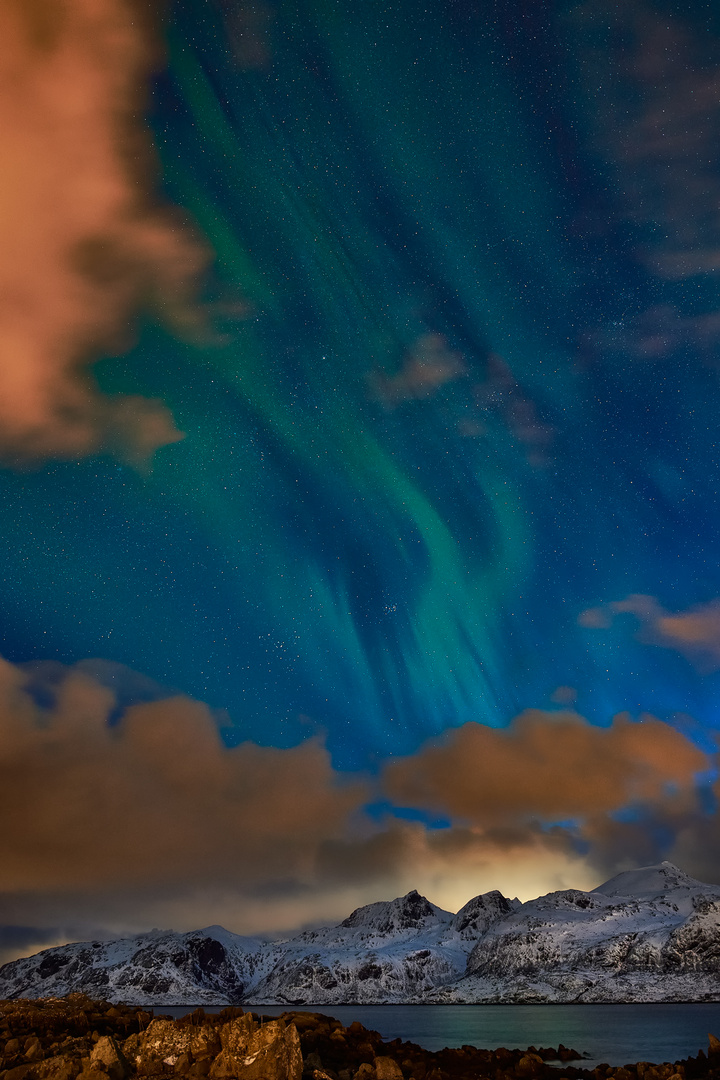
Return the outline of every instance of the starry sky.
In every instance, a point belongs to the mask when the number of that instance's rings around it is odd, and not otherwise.
[[[0,187],[0,334],[6,358],[0,377],[0,724],[6,882],[0,894],[0,944],[8,956],[77,936],[220,922],[237,931],[281,930],[346,915],[353,905],[417,887],[451,909],[495,886],[526,898],[559,886],[592,887],[613,871],[670,857],[705,880],[720,881],[716,731],[720,725],[720,546],[718,542],[720,307],[720,11],[670,0],[477,0],[345,0],[172,0],[160,11],[125,0],[8,1],[0,17],[4,71],[0,107],[10,165]]]

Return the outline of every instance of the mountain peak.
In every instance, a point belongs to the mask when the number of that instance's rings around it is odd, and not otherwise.
[[[406,930],[416,929],[451,921],[452,915],[431,903],[414,889],[403,896],[390,901],[376,902],[357,909],[339,925],[346,928],[362,928],[383,934]]]
[[[619,873],[593,890],[594,893],[610,897],[626,897],[653,898],[675,890],[700,890],[707,891],[707,886],[688,875],[668,860],[660,863]]]
[[[468,938],[474,936],[479,936],[487,930],[489,926],[513,913],[521,906],[519,901],[506,898],[499,890],[493,890],[470,899],[454,916],[451,926],[462,936]]]

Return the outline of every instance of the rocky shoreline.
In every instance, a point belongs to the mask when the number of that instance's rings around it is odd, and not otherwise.
[[[720,1080],[720,1042],[711,1035],[709,1051],[674,1063],[651,1064],[645,1061],[620,1067],[600,1065],[590,1071],[578,1066],[582,1055],[566,1047],[486,1050],[469,1046],[432,1052],[400,1039],[386,1041],[357,1021],[346,1027],[328,1015],[294,1010],[272,1018],[230,1007],[209,1016],[202,1008],[178,1020],[151,1011],[99,1001],[78,993],[61,998],[0,1001],[0,1080],[145,1080],[151,1078],[206,1080],[695,1080],[702,1077]]]

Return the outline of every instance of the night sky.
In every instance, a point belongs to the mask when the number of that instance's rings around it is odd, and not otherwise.
[[[345,916],[353,906],[417,887],[453,911],[472,895],[496,887],[525,898],[558,887],[592,887],[616,870],[668,858],[705,880],[720,881],[716,732],[720,726],[719,374],[720,354],[720,13],[714,4],[533,0],[263,0],[178,0],[153,15],[126,0],[7,1],[0,22],[5,75],[0,98],[10,169],[0,188],[0,331],[6,357],[0,377],[0,596],[1,856],[0,943],[10,956],[74,937],[220,922],[237,931],[281,930]]]

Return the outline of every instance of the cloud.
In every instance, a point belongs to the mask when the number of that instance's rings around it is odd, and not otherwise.
[[[720,68],[717,63],[717,40],[706,36],[704,42],[682,21],[640,6],[634,16],[636,43],[630,73],[644,104],[625,130],[620,130],[616,147],[619,158],[626,163],[635,181],[626,186],[631,192],[631,215],[643,223],[652,222],[663,239],[647,247],[646,262],[658,275],[673,280],[720,270],[720,234],[718,230],[717,209],[720,187],[714,165],[715,146],[720,129],[718,97],[720,90]]]
[[[380,401],[389,411],[406,401],[427,399],[431,397],[446,384],[468,374],[462,354],[451,349],[443,335],[436,333],[427,333],[419,336],[412,348],[405,354],[401,368],[391,377],[380,371],[370,372],[368,383],[372,397]]]
[[[631,223],[637,261],[658,278],[676,282],[720,273],[720,182],[717,166],[717,148],[720,135],[720,38],[711,26],[698,22],[691,10],[688,15],[645,0],[627,0],[621,5],[592,0],[574,7],[567,20],[576,26],[578,50],[583,59],[578,68],[596,132],[596,145],[607,161],[608,175],[614,176],[616,214],[591,207],[583,215],[582,232],[611,234],[617,227],[617,216]],[[707,363],[716,367],[720,331],[720,310],[684,301],[679,308],[663,302],[636,313],[615,314],[582,336],[586,360],[600,360],[614,353],[631,360],[660,361],[689,347]],[[600,25],[606,25],[609,34],[601,41],[595,30]]]
[[[65,937],[53,928],[39,928],[19,925],[9,926],[0,925],[0,965],[22,956],[30,956],[43,949],[65,942]]]
[[[636,722],[619,714],[608,728],[592,726],[576,713],[526,710],[502,731],[469,723],[422,747],[416,754],[387,764],[383,776],[384,793],[399,805],[433,810],[453,820],[452,829],[415,836],[416,847],[425,846],[422,862],[442,890],[443,872],[450,876],[450,890],[464,880],[493,882],[508,894],[514,887],[523,899],[557,888],[591,888],[618,871],[671,858],[690,872],[717,881],[720,835],[718,816],[703,809],[698,794],[700,784],[706,787],[715,762],[680,732],[649,715]],[[396,866],[403,867],[402,856],[395,851]],[[355,852],[355,867],[363,863]]]
[[[286,751],[247,743],[230,750],[223,746],[209,708],[182,696],[131,706],[115,727],[106,722],[116,700],[111,690],[80,673],[71,672],[59,686],[51,708],[41,708],[26,687],[27,674],[3,661],[0,667],[0,802],[3,827],[0,843],[4,890],[11,893],[172,886],[199,880],[242,888],[311,877],[317,844],[344,833],[349,813],[360,804],[365,791],[360,783],[341,784],[326,751],[316,738]]]
[[[502,731],[470,723],[386,766],[377,777],[338,772],[318,737],[286,750],[249,743],[227,748],[221,740],[222,715],[202,703],[167,692],[152,681],[117,664],[91,659],[69,668],[50,662],[15,665],[0,660],[0,858],[3,868],[0,911],[0,950],[18,955],[44,943],[146,930],[155,925],[187,929],[218,922],[242,933],[291,930],[303,924],[334,922],[360,904],[418,889],[452,911],[476,894],[496,887],[525,899],[556,888],[593,887],[629,859],[653,862],[677,845],[688,870],[706,864],[691,837],[709,829],[696,799],[696,776],[710,759],[675,729],[648,716],[640,724],[619,716],[608,729],[593,727],[572,711],[526,711]],[[402,817],[403,806],[444,814],[450,826],[437,829]],[[383,795],[388,809],[380,821],[364,808]],[[720,851],[716,822],[709,849]]]
[[[720,189],[716,166],[716,146],[720,132],[718,38],[707,25],[694,27],[692,19],[682,18],[643,0],[631,0],[621,6],[607,4],[604,0],[595,0],[576,8],[570,17],[582,34],[582,78],[596,114],[600,144],[615,166],[615,186],[624,216],[639,225],[638,235],[645,234],[637,255],[656,275],[673,280],[720,270],[720,228],[717,212]],[[591,31],[601,22],[607,23],[612,33],[603,42]]]
[[[535,466],[542,466],[547,462],[549,449],[555,436],[553,428],[542,419],[535,403],[517,379],[506,361],[497,354],[490,354],[487,359],[485,381],[473,384],[473,395],[475,402],[475,413],[462,419],[459,426],[460,433],[467,437],[477,437],[487,433],[488,427],[485,421],[495,414],[500,418],[517,444],[524,449],[529,463]]]
[[[93,379],[89,365],[103,352],[122,350],[129,344],[128,331],[140,306],[149,306],[176,329],[196,328],[198,317],[193,301],[197,279],[207,260],[207,252],[176,211],[153,200],[150,140],[139,119],[144,106],[144,85],[155,59],[155,44],[140,10],[128,0],[8,0],[0,6],[0,126],[3,132],[3,164],[0,195],[0,460],[7,464],[31,463],[48,457],[71,458],[109,449],[135,464],[147,461],[157,447],[182,438],[163,403],[137,397],[103,396]]]
[[[488,827],[543,820],[548,822],[605,815],[631,803],[648,803],[665,799],[669,784],[684,795],[693,791],[695,775],[709,764],[705,755],[672,727],[649,716],[638,724],[621,715],[607,728],[593,727],[575,713],[526,710],[507,729],[492,729],[472,722],[464,725],[411,757],[392,762],[385,770],[384,783],[388,796],[401,805],[429,808],[467,822]]]
[[[642,594],[631,594],[623,600],[614,602],[581,612],[578,621],[581,626],[592,629],[610,629],[616,614],[633,614],[641,624],[637,637],[645,643],[676,650],[688,660],[703,674],[710,674],[720,668],[720,600],[716,599],[676,613],[667,612],[654,597]]]
[[[715,365],[714,351],[720,339],[720,311],[711,311],[700,314],[684,315],[679,308],[670,304],[656,304],[635,314],[627,314],[619,318],[607,319],[596,327],[585,332],[583,336],[584,345],[590,350],[587,355],[605,356],[615,354],[618,358],[653,362],[666,359],[681,350],[692,347],[706,364]]]
[[[415,888],[447,910],[456,911],[474,895],[497,888],[507,895],[527,899],[555,889],[593,887],[600,882],[596,869],[576,850],[573,837],[567,830],[543,830],[539,823],[488,827],[457,824],[445,829],[431,830],[418,823],[399,822],[389,817],[380,830],[367,837],[325,842],[319,853],[318,871],[330,887],[339,882],[349,883],[364,894],[364,902],[375,900],[381,895],[394,896]]]

